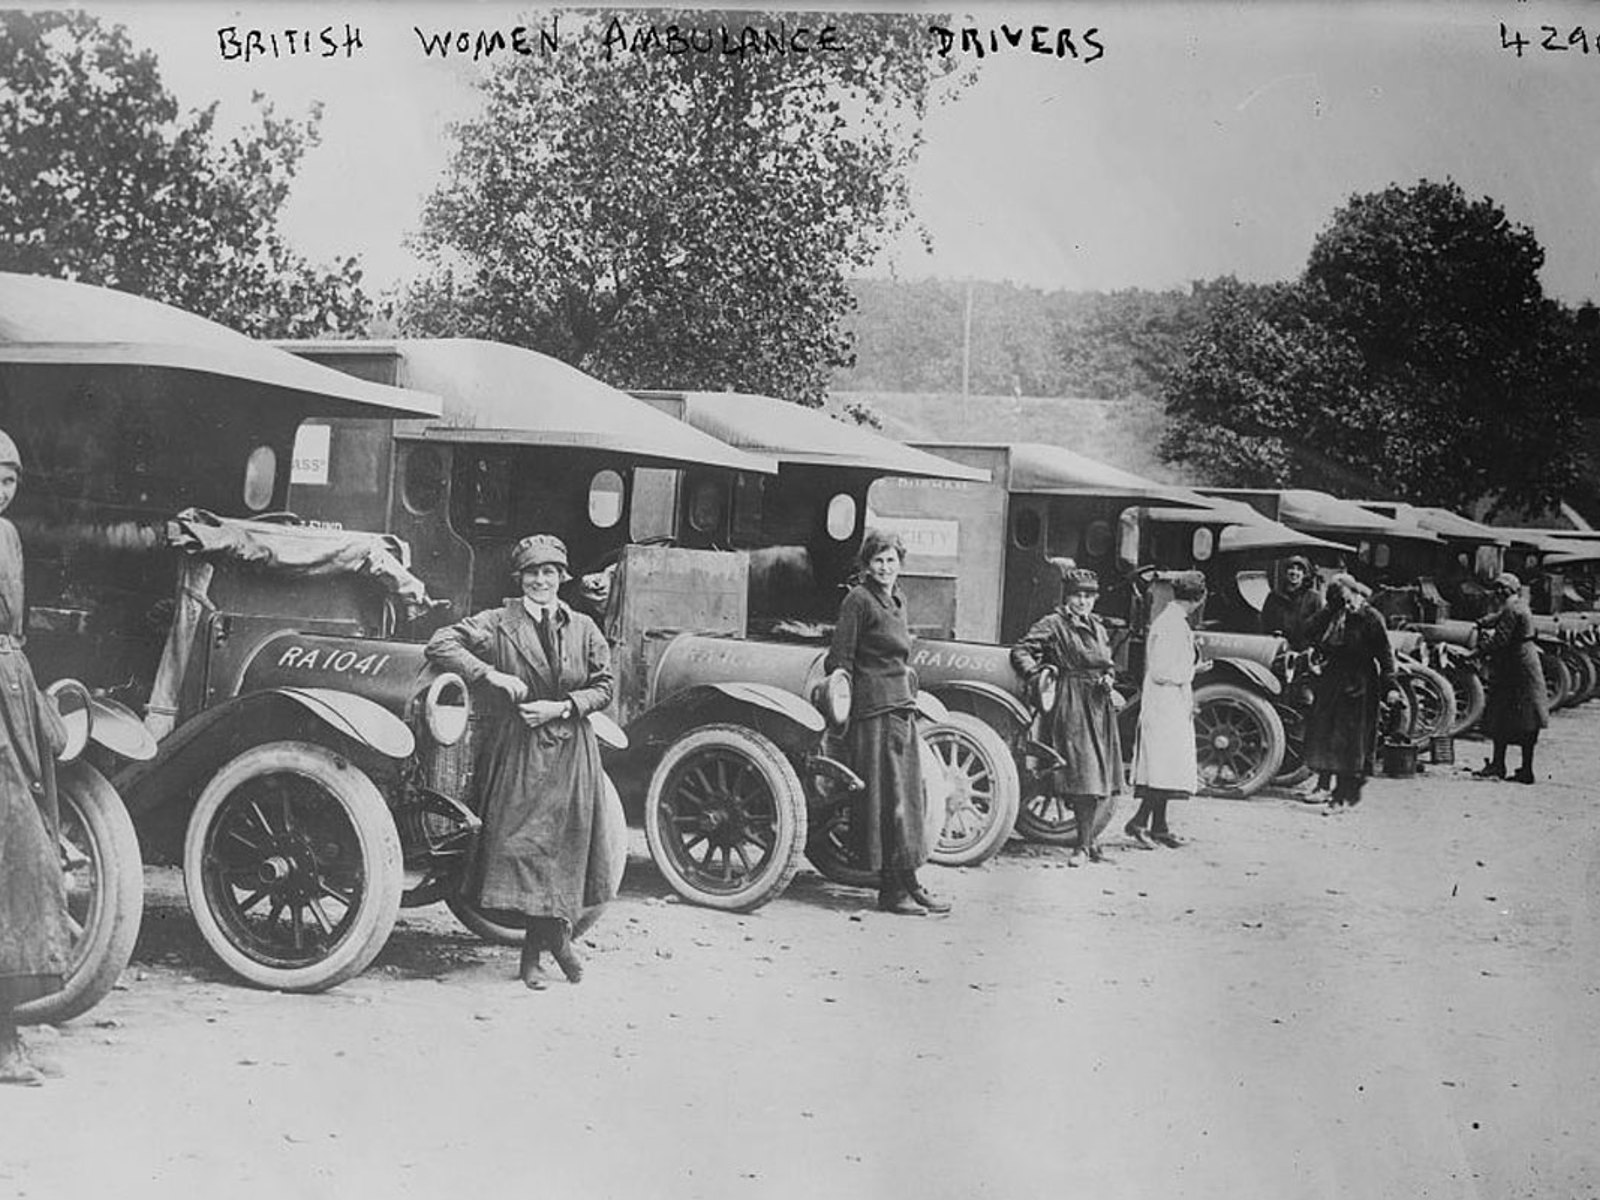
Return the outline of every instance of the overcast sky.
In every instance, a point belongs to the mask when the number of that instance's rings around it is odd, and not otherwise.
[[[1600,296],[1600,47],[1600,4],[1543,3],[1322,4],[1257,2],[979,5],[969,20],[984,30],[1005,23],[1097,30],[1104,55],[1090,64],[1009,49],[983,58],[976,87],[931,117],[915,187],[916,210],[935,242],[931,256],[908,240],[889,261],[902,276],[969,277],[1069,289],[1164,288],[1225,274],[1256,280],[1293,277],[1332,211],[1355,191],[1452,176],[1471,194],[1492,196],[1517,221],[1532,227],[1547,251],[1546,290],[1569,303]],[[449,156],[447,122],[469,114],[476,103],[471,63],[425,59],[413,28],[510,28],[520,8],[460,1],[420,6],[184,3],[88,7],[126,23],[136,43],[156,50],[168,85],[186,106],[221,100],[223,123],[244,118],[254,89],[288,112],[324,102],[323,145],[309,157],[287,219],[291,235],[317,260],[358,252],[374,285],[391,285],[416,267],[401,243]],[[365,48],[353,59],[296,56],[245,63],[221,59],[217,28],[320,28],[329,22],[358,24]],[[1556,27],[1561,45],[1583,30],[1570,51],[1540,50],[1543,24]],[[1502,47],[1502,21],[1531,40],[1521,57]]]

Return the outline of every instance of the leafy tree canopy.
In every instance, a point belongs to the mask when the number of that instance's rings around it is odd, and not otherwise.
[[[1538,277],[1544,254],[1531,230],[1511,223],[1493,200],[1468,198],[1456,183],[1424,182],[1351,198],[1317,239],[1302,277],[1293,283],[1261,287],[1223,280],[1206,289],[1204,327],[1166,392],[1171,424],[1162,448],[1169,459],[1191,463],[1216,481],[1243,486],[1322,486],[1348,494],[1354,488],[1463,509],[1488,496],[1501,505],[1537,509],[1558,501],[1577,482],[1578,411],[1592,376],[1580,315],[1544,297]]]
[[[256,337],[295,337],[361,330],[371,313],[355,258],[323,270],[288,247],[276,224],[304,152],[316,143],[320,111],[303,122],[277,116],[258,94],[260,126],[219,145],[213,135],[215,105],[184,116],[162,83],[152,53],[135,50],[121,26],[106,26],[83,12],[0,12],[0,269],[105,285],[184,308]]]
[[[738,389],[820,404],[832,369],[851,360],[849,340],[839,322],[851,305],[846,276],[870,263],[885,240],[909,221],[907,170],[921,146],[921,123],[946,67],[927,50],[927,15],[787,12],[723,14],[628,10],[615,14],[573,10],[559,14],[560,46],[554,53],[508,57],[485,78],[482,114],[458,127],[459,146],[447,177],[426,205],[417,245],[431,269],[403,298],[398,321],[409,332],[487,337],[547,352],[608,381],[635,387]],[[809,53],[670,53],[647,32],[727,27],[736,43],[745,27],[775,31],[780,24],[813,31]],[[818,49],[816,32],[831,24],[835,49]]]

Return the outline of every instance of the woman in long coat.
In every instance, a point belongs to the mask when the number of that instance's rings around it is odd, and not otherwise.
[[[1074,809],[1079,841],[1068,860],[1069,865],[1105,861],[1095,839],[1097,813],[1125,786],[1122,751],[1116,715],[1115,664],[1106,627],[1093,612],[1100,586],[1094,571],[1074,567],[1064,572],[1062,604],[1033,625],[1011,652],[1012,666],[1031,683],[1045,666],[1053,668],[1058,677],[1055,707],[1048,717],[1048,742],[1065,762],[1053,775],[1054,792]]]
[[[1134,794],[1141,806],[1123,830],[1136,844],[1149,849],[1155,843],[1174,848],[1183,844],[1168,828],[1167,809],[1170,800],[1190,798],[1199,788],[1193,714],[1194,707],[1193,682],[1197,668],[1196,644],[1188,618],[1204,603],[1207,590],[1204,574],[1188,570],[1172,579],[1172,599],[1151,623],[1145,642],[1145,670],[1139,712],[1139,727],[1133,767]]]
[[[53,706],[41,695],[22,649],[24,603],[22,547],[12,522],[0,517],[0,1083],[32,1085],[40,1082],[40,1074],[28,1061],[19,1038],[14,1012],[18,1006],[61,990],[70,946],[57,835],[58,817],[54,762],[65,743],[65,732]],[[20,479],[20,457],[10,437],[0,432],[0,513],[10,506]]]
[[[1358,805],[1376,746],[1380,701],[1399,702],[1394,660],[1383,618],[1365,602],[1371,591],[1349,574],[1337,574],[1328,583],[1326,605],[1308,627],[1309,642],[1319,652],[1322,666],[1314,687],[1314,698],[1305,733],[1305,762],[1312,770],[1333,775],[1334,787],[1327,802],[1330,808]]]
[[[557,599],[557,588],[569,576],[565,544],[551,535],[532,535],[514,547],[512,565],[523,594],[435,633],[427,647],[428,660],[473,682],[482,681],[493,689],[494,717],[477,757],[476,775],[486,822],[465,885],[465,895],[497,920],[526,926],[519,976],[531,989],[544,986],[539,954],[548,950],[570,982],[578,982],[584,970],[572,947],[572,929],[585,912],[614,898],[613,869],[605,839],[598,835],[597,814],[605,798],[598,740],[584,717],[609,705],[613,686],[608,644],[594,622]]]
[[[1534,750],[1540,731],[1549,724],[1548,694],[1536,644],[1531,615],[1521,597],[1521,581],[1514,573],[1506,572],[1497,577],[1493,591],[1498,608],[1479,622],[1478,654],[1489,664],[1488,697],[1480,728],[1492,741],[1492,758],[1474,775],[1486,778],[1505,778],[1507,746],[1515,742],[1521,749],[1521,766],[1510,778],[1520,783],[1534,784]]]
[[[1323,596],[1317,589],[1310,561],[1303,556],[1295,555],[1284,561],[1281,571],[1281,583],[1268,596],[1262,607],[1261,625],[1263,633],[1284,636],[1292,650],[1301,650],[1307,647],[1310,622],[1324,606]]]
[[[857,557],[862,580],[845,596],[824,668],[848,673],[852,686],[852,707],[845,742],[851,765],[866,785],[856,802],[861,820],[852,822],[858,864],[879,874],[878,908],[905,916],[948,911],[951,904],[930,894],[917,878],[916,870],[930,856],[915,707],[916,682],[909,665],[911,638],[905,598],[897,583],[904,558],[904,546],[897,534],[868,528]]]

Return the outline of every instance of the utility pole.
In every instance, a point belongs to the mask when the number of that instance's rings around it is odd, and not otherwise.
[[[966,284],[962,363],[962,394],[964,401],[969,397],[970,375],[971,328],[973,302],[973,285],[970,278]]]

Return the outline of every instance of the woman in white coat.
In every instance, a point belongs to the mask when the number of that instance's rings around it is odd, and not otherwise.
[[[1197,668],[1195,640],[1188,620],[1206,599],[1206,581],[1199,571],[1186,571],[1171,578],[1173,598],[1152,622],[1146,638],[1145,663],[1133,773],[1134,793],[1141,806],[1123,830],[1137,845],[1150,850],[1157,844],[1173,848],[1183,844],[1168,828],[1167,807],[1170,800],[1191,798],[1198,786],[1196,750],[1193,726],[1193,681]]]

